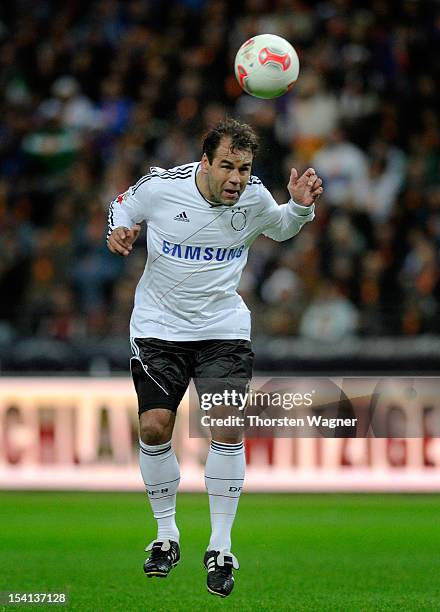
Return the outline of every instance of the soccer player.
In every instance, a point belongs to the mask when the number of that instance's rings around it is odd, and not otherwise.
[[[251,127],[232,119],[225,119],[205,136],[201,160],[168,170],[154,168],[110,204],[108,247],[114,253],[128,257],[140,231],[140,223],[146,221],[148,256],[144,272],[137,286],[130,328],[132,352],[131,371],[138,399],[140,428],[140,468],[157,526],[157,537],[146,549],[151,553],[143,565],[146,575],[165,577],[180,560],[179,531],[175,521],[176,495],[180,478],[179,467],[171,442],[176,410],[193,376],[199,394],[204,381],[221,381],[240,392],[244,391],[252,376],[253,354],[250,341],[250,312],[236,291],[252,243],[261,233],[278,241],[287,240],[299,232],[303,225],[314,219],[314,203],[323,191],[322,182],[311,167],[300,176],[292,169],[287,187],[291,200],[280,207],[260,180],[251,174],[252,163],[258,147],[257,137]],[[245,474],[245,456],[241,429],[211,428],[212,438],[205,469],[205,482],[210,502],[211,536],[204,558],[208,591],[222,597],[229,595],[234,587],[233,569],[238,569],[238,561],[231,551],[231,531]]]

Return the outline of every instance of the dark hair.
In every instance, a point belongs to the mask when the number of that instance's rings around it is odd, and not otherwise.
[[[202,152],[206,154],[211,165],[220,140],[224,137],[231,137],[231,150],[250,150],[254,157],[258,149],[258,138],[252,127],[247,124],[238,121],[232,118],[227,118],[218,124],[207,133],[203,141],[203,148]]]

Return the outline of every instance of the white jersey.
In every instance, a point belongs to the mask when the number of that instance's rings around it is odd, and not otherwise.
[[[109,211],[109,233],[118,226],[131,227],[146,220],[148,256],[144,272],[136,288],[134,306],[130,324],[131,337],[149,337],[175,341],[189,341],[211,339],[250,339],[250,312],[236,291],[246,262],[250,245],[262,233],[278,241],[285,240],[297,234],[303,225],[314,218],[314,207],[303,207],[292,202],[279,206],[257,177],[252,176],[239,200],[232,206],[211,204],[199,191],[196,180],[199,162],[166,170],[155,168],[112,202]]]

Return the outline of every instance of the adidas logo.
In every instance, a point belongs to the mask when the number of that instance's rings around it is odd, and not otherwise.
[[[190,220],[187,215],[185,211],[183,211],[174,217],[174,220],[186,222],[190,222]]]

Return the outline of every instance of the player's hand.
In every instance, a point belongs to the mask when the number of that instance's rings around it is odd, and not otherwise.
[[[322,181],[316,174],[315,170],[312,168],[308,168],[298,179],[298,174],[296,169],[292,168],[287,188],[293,201],[303,206],[310,206],[316,202],[316,201],[323,192]]]
[[[107,244],[108,247],[111,252],[117,254],[124,256],[128,256],[132,250],[132,246],[138,237],[141,229],[141,225],[135,224],[131,229],[124,227],[118,227],[113,230],[108,239]]]

